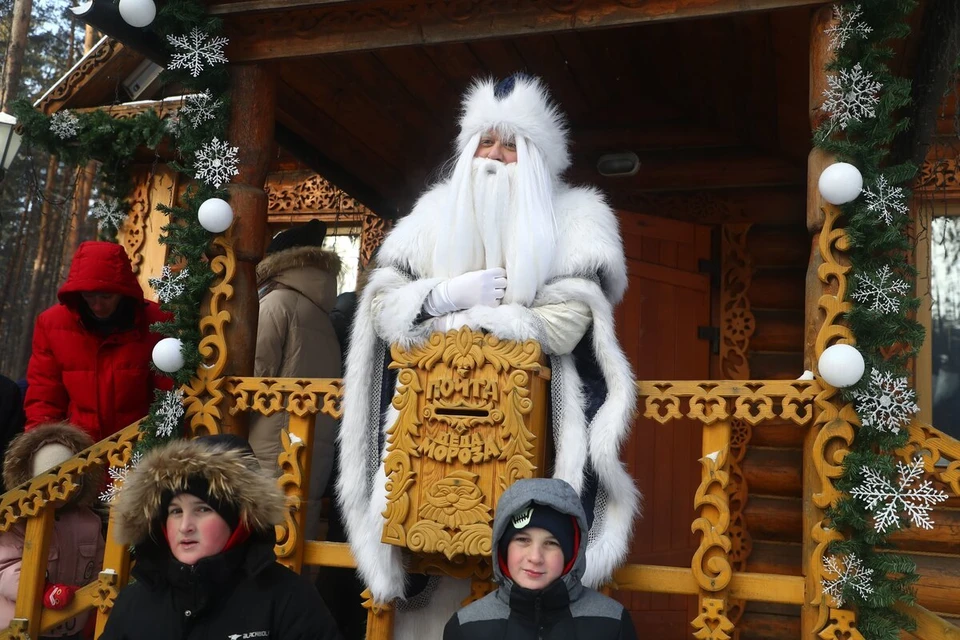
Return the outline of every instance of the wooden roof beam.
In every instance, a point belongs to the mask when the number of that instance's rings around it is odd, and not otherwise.
[[[640,152],[640,169],[633,177],[601,177],[595,168],[596,156],[575,153],[573,168],[567,174],[573,183],[595,184],[616,202],[617,193],[722,189],[769,186],[801,186],[805,184],[806,166],[780,156],[748,149],[736,148],[732,149],[685,149],[657,152]]]
[[[299,5],[287,11],[277,9],[270,13],[226,13],[230,4],[220,5],[230,43],[227,55],[233,63],[309,56],[417,45],[424,45],[626,26],[653,22],[707,17],[827,4],[829,0],[626,0],[568,0],[562,3],[521,0],[507,3],[478,1],[453,3],[431,0],[398,4],[395,0],[361,0],[349,3],[316,1],[312,7]]]

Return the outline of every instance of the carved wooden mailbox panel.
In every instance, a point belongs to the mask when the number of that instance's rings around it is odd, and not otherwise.
[[[550,371],[537,341],[507,341],[463,327],[457,331],[433,334],[426,344],[409,349],[393,345],[391,369],[398,369],[397,391],[392,403],[399,415],[388,431],[386,468],[388,496],[382,540],[424,554],[442,554],[451,560],[458,556],[490,556],[493,508],[502,492],[517,479],[542,476],[546,467],[546,406]]]

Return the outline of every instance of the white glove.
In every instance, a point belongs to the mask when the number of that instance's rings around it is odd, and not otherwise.
[[[424,309],[429,315],[437,317],[479,305],[494,307],[498,306],[504,296],[507,283],[505,270],[501,268],[492,268],[463,274],[442,282],[434,288],[424,302]]]

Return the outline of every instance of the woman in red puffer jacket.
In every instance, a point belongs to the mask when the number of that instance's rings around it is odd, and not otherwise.
[[[152,349],[162,336],[149,330],[151,324],[172,318],[154,302],[145,300],[123,246],[110,242],[83,242],[74,255],[67,280],[57,293],[60,303],[39,314],[34,330],[32,353],[27,372],[28,386],[25,399],[26,430],[50,421],[67,421],[87,431],[95,441],[108,437],[146,415],[157,388],[171,389],[172,381],[151,369]]]

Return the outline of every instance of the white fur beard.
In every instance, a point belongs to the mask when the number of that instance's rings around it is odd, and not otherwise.
[[[510,238],[512,213],[516,211],[514,204],[516,166],[482,158],[475,158],[473,162],[472,184],[474,215],[483,247],[485,268],[505,267],[505,255]]]
[[[539,158],[528,158],[526,170],[517,163],[505,164],[496,160],[463,157],[457,164],[452,179],[455,197],[448,233],[441,235],[435,250],[434,276],[449,278],[468,272],[486,268],[503,267],[507,272],[507,285],[504,303],[530,304],[541,286],[546,282],[553,259],[556,245],[549,176],[541,176]]]

